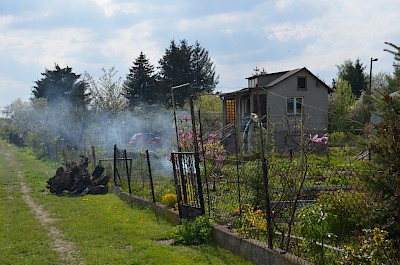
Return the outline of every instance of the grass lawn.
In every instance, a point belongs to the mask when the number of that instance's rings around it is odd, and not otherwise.
[[[55,172],[57,165],[44,163],[8,144],[0,140],[0,264],[7,264],[157,264],[251,264],[250,262],[212,244],[196,246],[176,246],[162,245],[154,241],[170,238],[175,227],[163,219],[158,217],[150,210],[128,205],[112,193],[104,195],[68,196],[58,196],[49,193],[46,187],[46,182]],[[29,199],[33,201],[33,205],[28,203]],[[66,245],[60,248],[59,243]],[[42,213],[41,219],[37,212]],[[31,208],[36,207],[36,212]]]

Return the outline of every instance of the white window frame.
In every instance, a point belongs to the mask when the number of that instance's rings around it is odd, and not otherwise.
[[[304,100],[303,97],[287,97],[286,100],[286,114],[289,115],[301,115],[301,110],[304,104]],[[289,101],[292,101],[293,103],[293,111],[289,112]]]

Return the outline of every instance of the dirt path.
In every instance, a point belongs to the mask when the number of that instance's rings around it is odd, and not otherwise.
[[[53,247],[55,251],[59,253],[60,257],[65,264],[75,264],[84,265],[85,263],[77,259],[79,252],[72,242],[65,240],[62,234],[56,227],[54,224],[54,219],[50,218],[48,213],[44,211],[41,205],[37,203],[34,199],[30,194],[30,190],[24,181],[23,174],[17,170],[17,176],[21,186],[21,190],[23,194],[22,198],[29,207],[34,214],[36,218],[40,223],[46,230],[48,235],[53,241]],[[16,170],[17,166],[11,150],[7,149],[4,154],[11,167],[15,168]]]

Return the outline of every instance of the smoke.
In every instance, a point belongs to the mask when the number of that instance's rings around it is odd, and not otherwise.
[[[102,111],[88,110],[74,105],[67,101],[62,100],[49,104],[44,100],[34,100],[27,102],[16,101],[7,107],[7,116],[12,119],[13,128],[18,133],[22,132],[25,136],[29,134],[34,135],[37,139],[41,138],[45,143],[58,142],[62,142],[77,149],[81,149],[85,147],[95,146],[97,149],[112,150],[115,144],[121,149],[126,149],[133,152],[138,147],[129,143],[132,136],[137,133],[147,133],[156,135],[165,139],[162,146],[157,146],[166,152],[170,152],[176,145],[173,115],[172,111],[156,105],[143,108],[137,108],[133,110],[117,111]],[[147,146],[142,146],[144,150]]]

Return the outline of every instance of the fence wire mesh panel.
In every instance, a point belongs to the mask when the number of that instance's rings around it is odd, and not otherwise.
[[[365,170],[362,164],[343,166],[337,166],[327,163],[328,158],[310,159],[303,163],[285,157],[279,161],[268,162],[269,189],[272,219],[275,235],[274,241],[275,245],[319,264],[340,264],[332,262],[326,260],[339,260],[344,255],[343,242],[348,242],[361,234],[364,228],[368,226],[374,218],[368,207],[372,202],[361,180],[367,176],[377,176],[379,172],[372,170]],[[267,241],[267,224],[265,208],[265,194],[263,188],[263,179],[262,164],[260,160],[246,161],[225,160],[221,168],[221,174],[216,178],[209,177],[207,185],[202,186],[208,188],[206,195],[206,210],[217,223],[230,227],[252,238]]]
[[[122,150],[117,149],[116,162],[116,184],[120,186],[123,190],[132,194],[146,199],[152,201],[162,202],[162,197],[166,195],[175,194],[175,190],[172,166],[166,154],[142,151],[131,151],[127,152],[127,157],[125,160]]]
[[[211,217],[221,224],[230,225],[234,221],[233,218],[241,212],[248,205],[260,206],[263,202],[262,181],[262,174],[260,161],[244,161],[226,160],[221,169],[222,175],[209,175],[207,184],[208,188],[207,198],[208,202],[206,211],[210,212]]]
[[[317,264],[338,264],[347,255],[345,245],[363,238],[364,229],[372,226],[380,218],[384,218],[379,209],[383,210],[385,206],[376,207],[377,211],[370,211],[374,201],[366,189],[365,179],[379,179],[380,172],[367,167],[367,157],[357,155],[365,150],[349,150],[321,149],[301,155],[296,149],[291,155],[289,152],[277,153],[267,159],[268,180],[271,212],[274,236],[274,245]],[[234,159],[232,155],[226,155],[224,159],[214,158],[200,151],[200,173],[205,204],[205,212],[217,223],[231,228],[251,238],[267,242],[268,238],[267,228],[263,166],[260,160],[250,156],[247,162],[244,158]],[[150,200],[154,196],[158,202],[163,195],[177,193],[178,207],[199,209],[200,203],[193,152],[172,153],[170,160],[156,154],[149,153],[147,158],[145,152],[129,154],[132,166],[128,168],[131,175],[131,193]],[[127,192],[129,178],[121,173],[126,171],[126,161],[117,159],[117,180]],[[338,163],[335,152],[350,152],[353,154]],[[160,168],[164,161],[173,162],[162,173],[157,173],[153,166]],[[175,180],[170,174],[175,171],[177,175]],[[153,175],[153,190],[151,183],[150,175]]]
[[[159,154],[152,152],[140,151],[131,153],[133,161],[132,176],[131,185],[133,194],[140,196],[149,200],[153,200],[161,202],[161,197],[167,194],[175,194],[172,169],[170,162],[165,154]]]
[[[126,191],[132,194],[131,184],[132,170],[132,158],[128,158],[126,151],[127,150],[120,150],[115,144],[114,148],[113,167],[114,184],[115,184],[121,187],[123,191]]]

